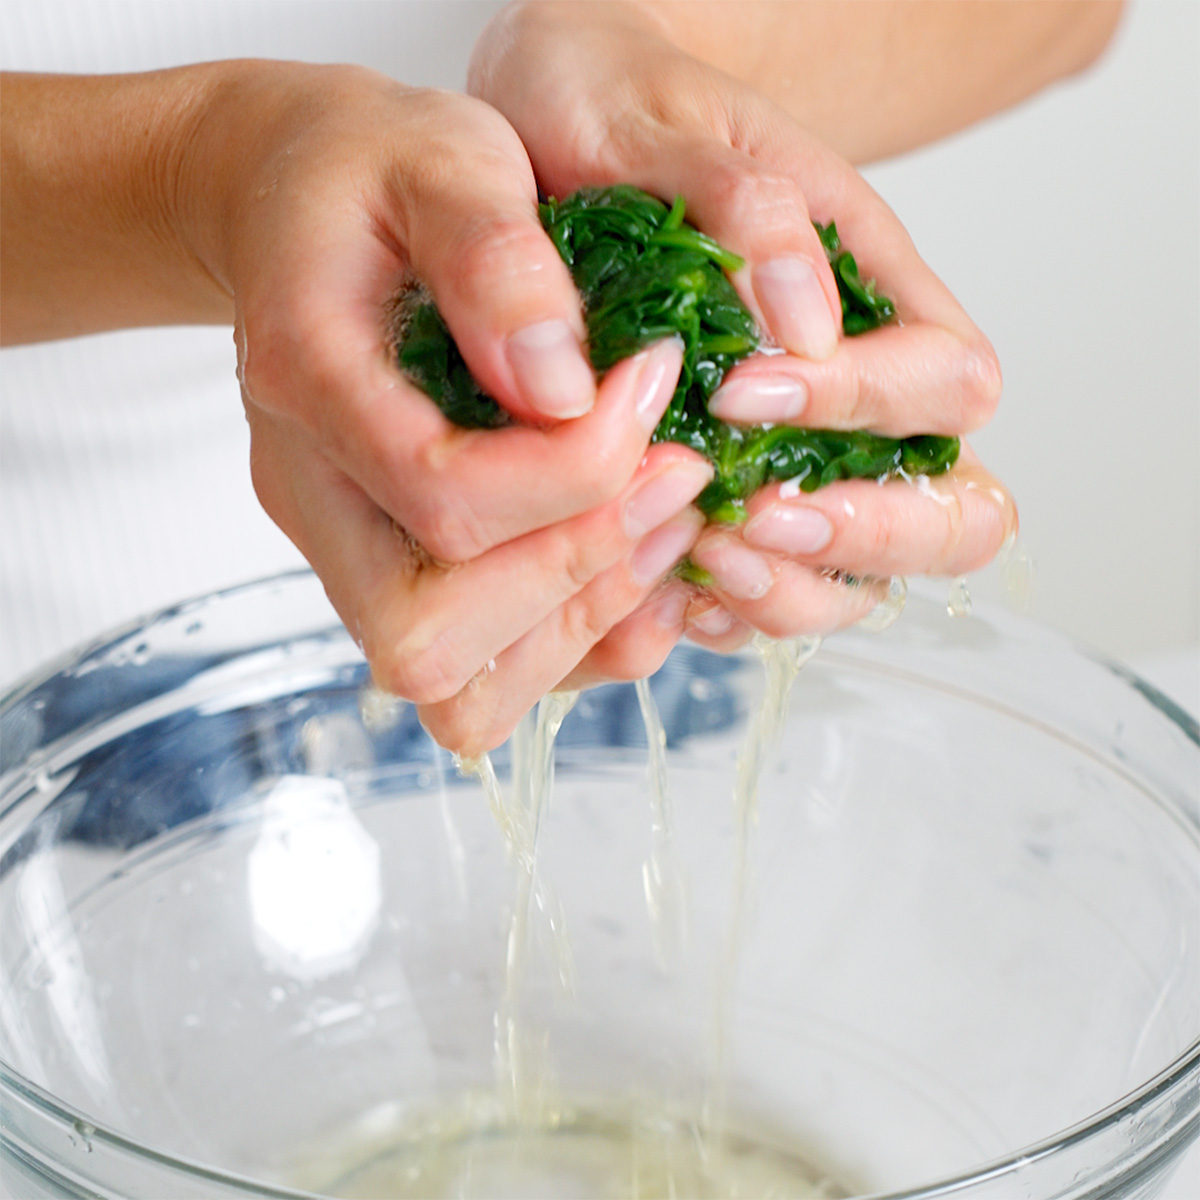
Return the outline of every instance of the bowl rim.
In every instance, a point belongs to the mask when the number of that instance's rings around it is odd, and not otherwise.
[[[1137,1116],[1167,1094],[1200,1082],[1200,1033],[1177,1057],[1142,1084],[1091,1115],[1040,1140],[970,1168],[900,1191],[864,1193],[858,1200],[933,1200],[987,1180],[994,1180],[1069,1147],[1078,1146]],[[116,1130],[70,1106],[22,1074],[0,1056],[0,1100],[8,1093],[32,1106],[42,1116],[78,1133],[86,1129],[86,1138],[143,1162],[254,1197],[309,1200],[319,1195],[168,1153]],[[234,601],[239,595],[302,584],[310,587],[317,578],[309,568],[301,567],[224,587],[132,619],[62,653],[9,685],[0,696],[0,716],[27,694],[70,667],[108,650],[147,628],[186,616],[201,606]],[[980,616],[1052,636],[1065,649],[1108,671],[1123,685],[1138,693],[1192,742],[1200,746],[1200,723],[1189,713],[1121,662],[1059,631],[1022,615],[1000,612],[987,604],[980,606]],[[1191,1140],[1200,1119],[1200,1090],[1198,1086],[1190,1116],[1177,1128],[1170,1124],[1147,1149]],[[0,1149],[12,1146],[11,1121],[0,1121]],[[337,625],[336,613],[330,608],[330,629]],[[1114,1165],[1106,1160],[1099,1170]]]
[[[1140,1115],[1138,1114],[1172,1091],[1200,1080],[1200,1035],[1177,1058],[1142,1085],[1096,1113],[1050,1136],[974,1167],[900,1191],[863,1193],[857,1200],[925,1200],[948,1195],[979,1182],[996,1179],[1066,1148],[1076,1146]],[[278,1198],[282,1200],[308,1200],[321,1194],[266,1181],[162,1151],[113,1129],[66,1104],[0,1060],[0,1097],[9,1092],[33,1105],[42,1115],[78,1132],[84,1126],[88,1141],[99,1141],[113,1149],[146,1162],[257,1197]],[[1195,1106],[1200,1114],[1200,1093]],[[7,1132],[0,1141],[10,1141]]]

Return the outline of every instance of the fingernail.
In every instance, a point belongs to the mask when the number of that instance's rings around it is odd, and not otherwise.
[[[734,379],[718,388],[709,402],[710,412],[719,419],[748,423],[789,421],[799,416],[806,406],[808,393],[802,382],[781,376],[762,376],[752,378]]]
[[[711,636],[718,636],[727,632],[734,625],[734,616],[722,606],[717,605],[691,618],[689,625]]]
[[[581,416],[591,410],[595,401],[595,380],[578,338],[566,321],[554,319],[532,324],[511,335],[508,341],[507,354],[522,396],[537,412],[549,417],[565,419]]]
[[[623,514],[624,529],[630,540],[637,540],[678,513],[694,500],[713,477],[712,465],[702,461],[689,460],[675,464],[644,482],[626,501]]]
[[[838,331],[830,306],[812,263],[806,258],[784,257],[767,261],[753,269],[752,280],[755,293],[771,331],[788,351],[813,359],[826,359],[836,351]]]
[[[645,353],[645,363],[639,372],[635,387],[635,412],[640,425],[648,432],[653,432],[666,409],[674,393],[682,362],[683,348],[679,338],[671,338],[654,346]]]
[[[697,513],[697,519],[691,519],[685,516],[661,527],[648,534],[639,542],[630,559],[631,573],[636,583],[644,586],[662,577],[676,565],[690,549],[699,533],[702,523]]]
[[[713,539],[692,555],[693,559],[713,576],[717,589],[739,599],[760,599],[773,586],[774,576],[766,560],[736,538]]]
[[[791,555],[808,555],[821,551],[831,542],[834,532],[831,522],[824,514],[813,508],[780,504],[770,506],[755,516],[743,527],[742,534],[745,541],[759,548]]]
[[[690,601],[690,595],[686,589],[676,586],[669,586],[662,595],[653,602],[653,617],[657,626],[666,629],[677,629],[682,626],[686,609]]]

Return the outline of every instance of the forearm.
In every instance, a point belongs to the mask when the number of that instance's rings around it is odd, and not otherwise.
[[[186,194],[195,183],[196,165],[189,156],[197,127],[222,74],[220,65],[123,76],[63,76],[8,74],[3,76],[3,122],[0,142],[0,336],[7,345],[137,325],[222,322],[232,320],[232,299],[197,253],[187,230],[195,199]]]
[[[906,151],[950,133],[1016,103],[1055,80],[1083,69],[1104,49],[1118,21],[1122,0],[621,0],[519,5],[511,15],[515,21],[535,14],[538,20],[633,23],[664,37],[684,51],[740,79],[784,108],[807,129],[848,160],[860,164]]]

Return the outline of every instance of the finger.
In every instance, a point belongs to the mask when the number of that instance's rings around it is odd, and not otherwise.
[[[395,192],[401,204],[401,235],[415,274],[427,285],[472,372],[487,392],[518,418],[559,420],[584,415],[595,402],[595,380],[585,352],[586,332],[578,293],[567,268],[538,220],[536,183],[525,151],[511,125],[487,105],[466,97],[457,97],[470,121],[470,141],[431,137],[406,162]],[[430,124],[444,120],[440,113],[431,115]]]
[[[493,660],[487,671],[474,677],[461,691],[444,701],[420,706],[418,712],[423,724],[441,745],[472,757],[499,745],[533,704],[572,672],[592,647],[640,604],[670,567],[687,553],[703,525],[703,516],[691,509],[647,536],[629,561],[621,562],[604,572]]]
[[[855,587],[817,568],[802,565],[775,555],[763,555],[745,545],[735,532],[715,529],[706,534],[692,551],[691,560],[713,575],[712,594],[734,619],[775,638],[827,634],[861,619],[885,597],[887,585],[871,581]]]
[[[958,334],[936,324],[920,323],[902,327],[890,326],[842,342],[836,354],[825,362],[811,362],[791,355],[753,356],[731,371],[711,399],[710,411],[722,420],[743,424],[784,423],[807,427],[849,430],[866,429],[893,437],[926,434],[956,435],[982,427],[993,415],[1002,389],[998,362],[990,346],[983,338],[965,340]]]
[[[576,690],[611,681],[631,681],[649,677],[659,669],[685,629],[685,614],[691,602],[693,590],[690,585],[675,580],[666,582],[646,599],[635,611],[614,626],[558,685],[558,690]]]
[[[682,361],[682,348],[675,339],[658,344],[612,368],[601,385],[596,406],[587,416],[546,429],[515,425],[495,430],[447,430],[417,450],[396,445],[397,471],[412,464],[402,490],[390,488],[390,509],[433,555],[444,561],[463,561],[476,557],[486,549],[610,501],[629,481],[646,451],[649,437],[674,393]]]
[[[733,277],[735,285],[764,328],[790,353],[822,361],[835,354],[841,326],[841,307],[835,282],[819,238],[811,222],[805,196],[796,177],[717,139],[710,131],[664,133],[657,128],[643,140],[634,140],[627,167],[629,180],[667,200],[680,193],[686,198],[688,220],[747,262]]]
[[[732,540],[733,548],[716,554],[711,547],[698,546],[699,562],[720,579],[722,572],[739,580],[744,593],[751,578],[765,578],[760,568],[773,554],[811,565],[831,567],[857,575],[925,574],[958,576],[980,568],[992,559],[1015,532],[1019,521],[1013,499],[1002,485],[969,454],[949,474],[880,484],[870,480],[847,480],[806,495],[783,486],[763,489],[748,505],[749,520],[736,532],[718,535]]]
[[[570,603],[599,575],[621,560],[634,586],[648,587],[687,551],[696,518],[688,512],[683,532],[669,521],[686,508],[711,477],[706,465],[666,447],[649,457],[626,494],[605,507],[498,547],[479,559],[450,570],[426,569],[403,598],[379,597],[374,634],[366,646],[368,656],[387,676],[379,681],[391,691],[424,702],[443,700],[456,693],[484,666],[530,630]],[[573,663],[546,685],[551,687]]]
[[[685,615],[685,636],[694,643],[715,652],[725,654],[734,653],[748,643],[755,632],[753,628],[733,615],[709,590],[696,591]]]
[[[835,221],[842,245],[855,255],[861,275],[896,303],[898,323],[859,337],[843,339],[833,357],[817,362],[785,358],[747,362],[729,376],[730,390],[720,397],[716,411],[725,419],[748,423],[795,421],[814,428],[867,428],[896,435],[927,432],[962,433],[981,427],[994,413],[1003,383],[994,350],[943,282],[921,258],[898,217],[853,168],[787,120],[769,120],[760,113],[749,118],[754,153],[803,188],[812,217],[825,225]],[[743,376],[756,382],[757,389],[738,394],[733,382]]]
[[[583,418],[544,429],[516,425],[494,430],[466,430],[452,425],[423,393],[399,379],[362,344],[361,325],[344,315],[325,324],[320,338],[308,342],[274,374],[266,363],[244,385],[251,404],[272,412],[288,412],[282,404],[260,403],[260,397],[303,393],[311,398],[310,415],[302,420],[325,454],[441,562],[465,562],[504,542],[610,501],[628,482],[644,454],[649,436],[672,397],[683,356],[677,341],[662,342],[617,365],[607,375],[592,411]]]
[[[691,509],[686,514],[687,542],[659,528],[686,508],[711,478],[711,466],[674,444],[654,447],[628,488],[615,500],[595,510],[505,544],[468,563],[450,568],[433,562],[343,474],[287,430],[263,429],[260,417],[253,432],[261,449],[254,454],[255,485],[266,508],[301,550],[321,578],[335,608],[363,648],[381,688],[419,702],[433,702],[454,695],[488,662],[587,586],[597,576],[621,560],[632,582],[647,587],[685,553],[701,518]]]

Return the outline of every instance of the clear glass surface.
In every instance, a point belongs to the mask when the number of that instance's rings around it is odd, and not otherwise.
[[[677,874],[685,890],[686,937],[664,960],[647,907],[644,872],[655,851],[644,729],[632,684],[587,692],[562,726],[552,798],[538,842],[538,873],[567,927],[557,939],[535,902],[514,1010],[539,1062],[538,1123],[520,1128],[498,1098],[495,1031],[504,993],[515,871],[477,780],[461,778],[404,705],[386,721],[359,712],[366,668],[310,575],[298,573],[193,602],[110,638],[16,689],[0,705],[0,1186],[11,1196],[407,1195],[437,1185],[448,1195],[607,1195],[623,1155],[639,1161],[643,1188],[669,1168],[697,1196],[711,1186],[677,1157],[722,1113],[714,1142],[736,1194],[1079,1198],[1155,1196],[1200,1123],[1200,745],[1196,722],[1126,671],[1006,614],[949,619],[944,602],[917,597],[885,634],[850,631],[831,639],[799,676],[782,736],[763,772],[740,923],[734,929],[734,765],[763,685],[759,662],[680,647],[651,682],[666,733]],[[510,787],[511,746],[493,756],[502,785]],[[714,1034],[722,994],[729,999],[724,1042]]]

